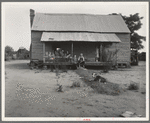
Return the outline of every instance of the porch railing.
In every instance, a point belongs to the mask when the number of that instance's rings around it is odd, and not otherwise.
[[[48,56],[44,56],[45,60],[44,64],[45,63],[49,64],[47,63],[52,64],[56,64],[65,65],[66,64],[67,65],[72,64],[76,64],[77,62],[73,60],[75,59],[71,58],[63,58],[59,56],[55,56],[54,58]]]

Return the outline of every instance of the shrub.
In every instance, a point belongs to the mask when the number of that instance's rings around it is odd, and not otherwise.
[[[105,64],[103,72],[107,72],[112,68],[113,64],[113,62],[114,58],[119,50],[117,48],[115,51],[111,51],[107,50],[108,51],[104,50],[102,55],[104,63],[105,62],[106,62],[106,66]]]
[[[137,83],[134,82],[130,83],[130,85],[128,87],[129,90],[138,90],[139,88],[139,84]]]
[[[58,92],[63,92],[62,89],[62,85],[58,85],[60,86],[55,90]]]
[[[107,82],[106,84],[95,82],[93,82],[91,86],[91,87],[99,93],[101,94],[114,95],[112,96],[118,95],[123,92],[123,89],[118,85],[120,84],[110,83],[112,82]]]

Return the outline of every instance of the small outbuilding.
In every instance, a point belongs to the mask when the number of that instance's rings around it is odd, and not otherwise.
[[[115,57],[115,63],[118,64],[124,64],[129,67],[130,65],[130,31],[124,21],[121,15],[103,15],[81,14],[62,14],[40,13],[34,13],[34,10],[30,10],[31,30],[31,38],[30,57],[31,61],[35,60],[39,60],[44,62],[45,63],[46,63],[45,56],[50,52],[55,52],[56,48],[60,48],[64,50],[69,51],[72,57],[75,55],[78,57],[81,53],[83,53],[86,60],[84,65],[96,65],[98,66],[103,65],[104,62],[102,58],[103,50],[105,48],[109,49],[109,51],[114,51],[117,49],[118,51]],[[98,61],[95,60],[96,57],[98,57]]]

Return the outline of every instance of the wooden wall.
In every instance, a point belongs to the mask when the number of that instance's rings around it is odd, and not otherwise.
[[[42,32],[40,32],[32,31],[31,34],[31,44],[32,42],[31,46],[32,44],[31,56],[32,58],[30,59],[36,59],[43,60],[43,43],[39,40],[41,40]]]
[[[118,47],[119,51],[117,55],[118,64],[119,63],[123,62],[121,63],[128,62],[130,65],[130,34],[116,34],[120,39],[121,41],[122,42],[117,44],[117,49]]]

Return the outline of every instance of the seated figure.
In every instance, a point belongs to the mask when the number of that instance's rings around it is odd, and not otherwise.
[[[85,67],[85,59],[82,53],[81,53],[79,57],[78,58],[78,67]]]

